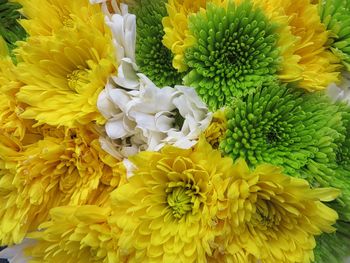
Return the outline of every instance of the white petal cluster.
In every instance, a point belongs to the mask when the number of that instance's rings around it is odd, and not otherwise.
[[[141,150],[159,151],[166,144],[170,144],[182,148],[189,148],[195,144],[201,132],[205,131],[211,120],[211,115],[206,106],[200,99],[193,88],[183,86],[167,87],[159,88],[143,74],[138,74],[135,72],[131,62],[128,63],[124,60],[119,69],[119,73],[118,77],[113,77],[106,87],[100,94],[98,101],[98,109],[107,120],[105,127],[109,139],[101,139],[102,147],[107,151],[115,156],[119,153],[125,157],[135,154]],[[112,153],[113,149],[117,150]]]
[[[350,106],[350,73],[346,72],[343,72],[341,81],[338,85],[334,83],[328,86],[327,91],[327,92],[329,96],[334,102],[337,101],[342,101],[347,102]]]
[[[117,76],[112,76],[109,82],[99,96],[97,106],[102,115],[107,119],[105,126],[106,136],[100,138],[101,146],[109,153],[120,160],[143,150],[159,151],[166,143],[182,148],[189,148],[195,144],[201,132],[205,131],[211,120],[211,115],[206,106],[200,99],[193,88],[181,86],[159,88],[143,74],[138,73],[135,57],[136,27],[136,15],[129,14],[127,5],[122,4],[118,5],[114,0],[110,2],[114,12],[110,13],[106,1],[102,0],[90,0],[91,3],[100,3],[106,15],[105,22],[110,27],[113,37],[113,42],[117,55],[116,59],[119,65]]]
[[[120,64],[122,59],[126,58],[130,59],[135,64],[135,54],[136,32],[136,15],[128,13],[128,7],[126,4],[122,4],[118,5],[116,1],[110,1],[111,6],[113,9],[113,13],[110,12],[107,5],[106,0],[90,0],[90,4],[101,4],[102,9],[106,15],[105,18],[105,22],[111,30],[113,38],[113,44],[115,48],[116,57],[116,61]]]

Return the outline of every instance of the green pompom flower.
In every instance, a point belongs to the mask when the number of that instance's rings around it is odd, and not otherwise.
[[[320,1],[319,6],[321,21],[331,33],[330,39],[331,43],[330,42],[332,52],[338,57],[340,58],[343,64],[347,70],[350,70],[350,0],[323,0],[325,1]]]
[[[141,72],[145,74],[149,78],[159,87],[168,86],[172,86],[176,84],[182,84],[182,76],[172,65],[172,53],[162,43],[162,39],[164,34],[162,24],[162,18],[167,15],[167,12],[165,4],[166,0],[145,0],[139,3],[134,9],[134,11],[137,16],[137,28],[136,51],[136,60]]]
[[[350,220],[350,141],[348,137],[350,133],[350,125],[349,107],[341,104],[333,104],[323,92],[308,93],[291,85],[287,86],[274,83],[270,83],[245,96],[234,101],[233,106],[226,109],[227,127],[225,137],[220,144],[220,148],[223,153],[235,159],[242,157],[252,166],[262,163],[269,163],[283,167],[286,173],[292,176],[301,177],[308,180],[313,187],[334,187],[342,190],[342,194],[336,200],[332,206],[336,209],[342,219]]]
[[[185,63],[188,65],[190,72],[185,76],[184,81],[186,85],[196,88],[197,92],[209,106],[212,111],[230,103],[233,97],[239,97],[248,93],[258,87],[274,78],[274,74],[278,71],[280,62],[279,50],[276,45],[278,38],[276,32],[276,25],[269,22],[264,14],[263,10],[254,7],[250,1],[245,1],[236,6],[231,0],[226,8],[220,7],[209,3],[205,12],[200,12],[190,17],[189,24],[189,29],[195,40],[195,44],[185,51]]]
[[[10,51],[15,48],[15,42],[19,40],[23,40],[26,36],[26,32],[22,27],[16,20],[21,18],[21,14],[17,11],[22,6],[19,4],[14,2],[10,2],[7,0],[0,0],[0,34],[3,38],[7,44]]]
[[[341,115],[338,111],[338,106],[332,104],[326,96],[318,92],[306,94],[303,90],[294,87],[272,83],[259,88],[255,92],[235,101],[234,106],[227,109],[227,130],[225,136],[220,145],[223,152],[235,159],[241,157],[245,158],[250,165],[254,165],[265,162],[284,167],[286,173],[293,175],[298,173],[312,161],[316,164],[330,164],[336,157],[336,140],[340,138],[344,129],[341,120]]]
[[[315,262],[320,263],[344,263],[345,258],[350,255],[350,223],[344,222],[339,220],[335,225],[337,231],[329,234],[325,233],[320,236],[316,238],[316,247],[314,250],[315,258]]]

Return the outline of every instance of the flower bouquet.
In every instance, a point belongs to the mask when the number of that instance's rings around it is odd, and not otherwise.
[[[0,0],[0,246],[6,247],[0,255],[13,263],[27,262],[102,263],[137,262],[192,263],[198,262],[257,263],[291,262],[343,263],[350,249],[350,0],[23,0]]]

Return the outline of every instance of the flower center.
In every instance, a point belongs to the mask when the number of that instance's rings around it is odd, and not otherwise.
[[[189,212],[192,211],[192,207],[193,205],[192,200],[192,196],[193,194],[191,190],[183,187],[177,187],[173,189],[171,193],[169,193],[167,197],[167,201],[168,205],[172,208],[172,213],[174,217],[179,219],[181,218]]]
[[[67,75],[68,82],[68,86],[73,90],[78,92],[79,94],[80,89],[88,83],[89,83],[88,71],[81,69],[77,69],[79,70],[75,70],[71,73]]]
[[[272,203],[261,201],[257,206],[256,214],[255,215],[253,221],[257,227],[264,229],[268,228],[272,228],[279,225],[281,220],[280,214],[277,211]]]

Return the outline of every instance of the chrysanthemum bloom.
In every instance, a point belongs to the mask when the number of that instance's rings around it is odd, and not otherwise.
[[[229,183],[227,195],[230,205],[232,231],[237,235],[237,243],[262,262],[313,262],[313,250],[315,246],[315,236],[325,232],[332,232],[336,229],[332,226],[338,217],[336,212],[320,201],[331,201],[341,192],[337,189],[325,188],[311,189],[309,184],[306,180],[294,178],[283,174],[280,168],[268,164],[258,165],[252,172],[242,159],[235,163],[235,178]],[[230,254],[231,245],[226,250]]]
[[[245,157],[250,166],[265,162],[283,166],[287,173],[291,174],[307,167],[308,163],[312,160],[316,163],[322,163],[327,164],[336,158],[336,141],[344,130],[341,113],[338,106],[331,103],[326,95],[319,93],[306,93],[294,86],[280,85],[276,83],[271,83],[266,86],[258,89],[253,93],[235,101],[233,106],[227,108],[227,129],[225,137],[220,146],[223,152],[235,159],[239,157]]]
[[[7,0],[2,0],[0,3],[0,34],[5,40],[9,48],[10,49],[14,49],[16,41],[24,39],[26,35],[26,33],[22,27],[18,22],[17,19],[22,18],[18,10],[21,6],[15,2],[10,2]]]
[[[319,5],[319,9],[322,22],[331,33],[330,38],[332,42],[330,48],[333,53],[339,58],[345,67],[349,72],[350,68],[350,33],[348,29],[350,26],[350,0],[327,0],[325,1],[320,1]]]
[[[96,27],[104,31],[103,22],[103,17],[102,22],[98,21],[102,18],[98,18],[100,11],[100,7],[96,5],[91,5],[88,0],[78,0],[74,1],[64,0],[15,0],[22,5],[21,11],[26,18],[19,21],[26,31],[31,37],[38,36],[50,36],[59,31],[64,27],[74,27],[78,26],[75,21],[78,17],[83,23],[98,23],[93,26],[90,24],[92,31]],[[50,17],[50,19],[46,18]]]
[[[0,197],[2,205],[0,209],[0,236],[1,244],[19,243],[28,231],[36,230],[39,224],[47,220],[49,210],[54,207],[62,205],[70,205],[97,204],[104,203],[108,198],[109,192],[122,183],[125,177],[125,170],[122,164],[101,149],[98,139],[99,135],[91,125],[74,129],[57,129],[53,127],[41,127],[34,143],[26,145],[20,145],[16,148],[10,145],[5,148],[6,152],[1,151],[0,157],[7,165],[16,162],[16,169],[10,169],[11,173],[7,173],[0,179]]]
[[[321,22],[317,9],[317,5],[313,4],[308,0],[288,0],[284,1],[276,0],[267,0],[272,5],[281,5],[283,14],[289,16],[289,25],[291,28],[293,34],[299,38],[299,42],[295,46],[295,54],[300,56],[299,64],[302,68],[302,80],[300,83],[300,87],[312,91],[325,89],[329,84],[338,80],[339,70],[339,59],[333,54],[327,50],[329,38],[329,33]]]
[[[162,23],[164,28],[163,44],[172,52],[173,56],[172,64],[179,72],[183,72],[188,68],[184,60],[184,53],[187,48],[193,45],[193,39],[189,33],[188,22],[188,18],[190,14],[196,13],[202,8],[206,8],[206,3],[212,1],[200,0],[169,0],[166,6],[167,12],[167,16],[162,19]]]
[[[113,208],[115,212],[111,219],[122,231],[119,242],[120,248],[126,253],[130,253],[129,262],[206,262],[206,256],[211,254],[210,245],[214,238],[216,215],[220,206],[219,202],[224,199],[223,194],[228,182],[225,178],[229,177],[232,173],[232,161],[228,158],[222,158],[219,152],[213,150],[203,138],[193,149],[185,150],[166,145],[160,152],[142,152],[135,156],[130,158],[137,168],[128,183],[116,189],[111,195],[113,202]]]
[[[159,88],[143,74],[137,74],[131,71],[125,74],[126,78],[121,78],[123,72],[119,72],[118,77],[113,79],[120,84],[126,84],[124,88],[119,87],[112,82],[107,84],[105,90],[102,91],[98,99],[98,107],[100,111],[107,120],[105,128],[108,137],[114,141],[115,155],[127,156],[136,154],[140,150],[158,151],[166,144],[170,144],[184,149],[192,147],[198,140],[199,136],[208,126],[210,122],[212,114],[208,111],[207,106],[200,99],[193,88],[183,86],[167,87]],[[107,141],[102,139],[106,146]]]
[[[241,96],[247,94],[263,83],[273,79],[280,66],[280,54],[277,42],[276,25],[269,21],[261,8],[255,8],[251,2],[247,1],[241,3],[236,5],[232,2],[228,2],[226,7],[222,7],[209,3],[205,11],[197,13],[189,18],[189,29],[195,40],[195,44],[185,51],[185,61],[189,68],[189,72],[184,79],[186,85],[195,87],[197,92],[208,105],[211,110],[216,110],[227,104],[231,103],[234,96]]]
[[[107,222],[111,212],[110,207],[100,207],[93,205],[84,205],[86,206],[60,207],[51,209],[50,214],[50,221],[41,224],[38,231],[27,236],[35,241],[24,249],[24,254],[30,258],[30,262],[35,263],[43,263],[41,262],[52,263],[62,262],[71,263],[117,263],[128,262],[126,258],[122,258],[119,253],[118,244],[118,233],[115,228],[113,230]]]
[[[46,123],[52,125],[63,125],[72,127],[78,124],[86,124],[93,120],[103,124],[104,119],[99,113],[96,106],[97,96],[106,83],[109,75],[116,71],[115,59],[110,30],[104,22],[104,15],[97,4],[93,6],[87,1],[75,1],[71,4],[64,5],[61,1],[32,6],[35,1],[23,1],[24,10],[41,10],[35,12],[35,17],[28,11],[28,21],[22,23],[27,30],[41,30],[32,34],[39,34],[29,37],[27,42],[22,42],[16,52],[18,56],[17,76],[24,84],[17,96],[20,101],[29,105],[25,110],[21,117],[38,120],[39,124]],[[58,13],[47,23],[48,12],[54,11]],[[47,35],[51,30],[55,31],[53,35]],[[75,10],[77,4],[80,11]],[[57,12],[61,7],[63,11]],[[59,21],[62,24],[56,25]]]
[[[225,137],[220,144],[223,153],[235,159],[240,157],[245,158],[250,166],[254,166],[260,163],[269,163],[282,166],[287,174],[294,176],[306,178],[314,186],[330,186],[342,189],[343,193],[336,201],[344,207],[349,207],[350,203],[349,180],[340,170],[342,166],[338,163],[339,157],[339,147],[345,151],[344,145],[349,121],[345,110],[339,105],[332,104],[327,96],[321,92],[307,93],[296,87],[280,85],[271,83],[268,87],[259,88],[255,92],[237,100],[234,105],[227,110],[227,129]],[[339,213],[348,213],[349,209],[338,209]]]
[[[145,74],[149,78],[159,87],[176,85],[182,84],[182,74],[178,73],[176,69],[172,65],[172,53],[162,43],[163,32],[162,19],[166,14],[165,0],[146,0],[140,2],[135,8],[135,13],[137,17],[137,30],[136,53],[136,60],[141,72]]]
[[[182,0],[169,0],[167,6],[167,16],[162,20],[165,34],[163,38],[163,42],[166,47],[171,50],[174,55],[173,62],[173,66],[180,71],[183,71],[187,69],[184,56],[185,50],[193,45],[194,41],[193,37],[190,33],[188,27],[190,15],[196,13],[202,8],[206,8],[207,3],[212,2],[219,6],[226,7],[229,1],[225,0],[214,0],[206,1],[198,0],[194,1]],[[279,78],[285,81],[293,81],[300,80],[302,68],[298,64],[300,57],[294,53],[298,38],[292,34],[289,24],[288,26],[290,18],[281,12],[281,4],[277,3],[272,4],[267,0],[266,1],[258,0],[252,2],[257,6],[263,8],[265,14],[270,21],[278,24],[276,31],[279,36],[277,40],[277,45],[280,49],[281,61],[281,66],[278,72]],[[243,1],[237,0],[232,2],[238,3]]]

